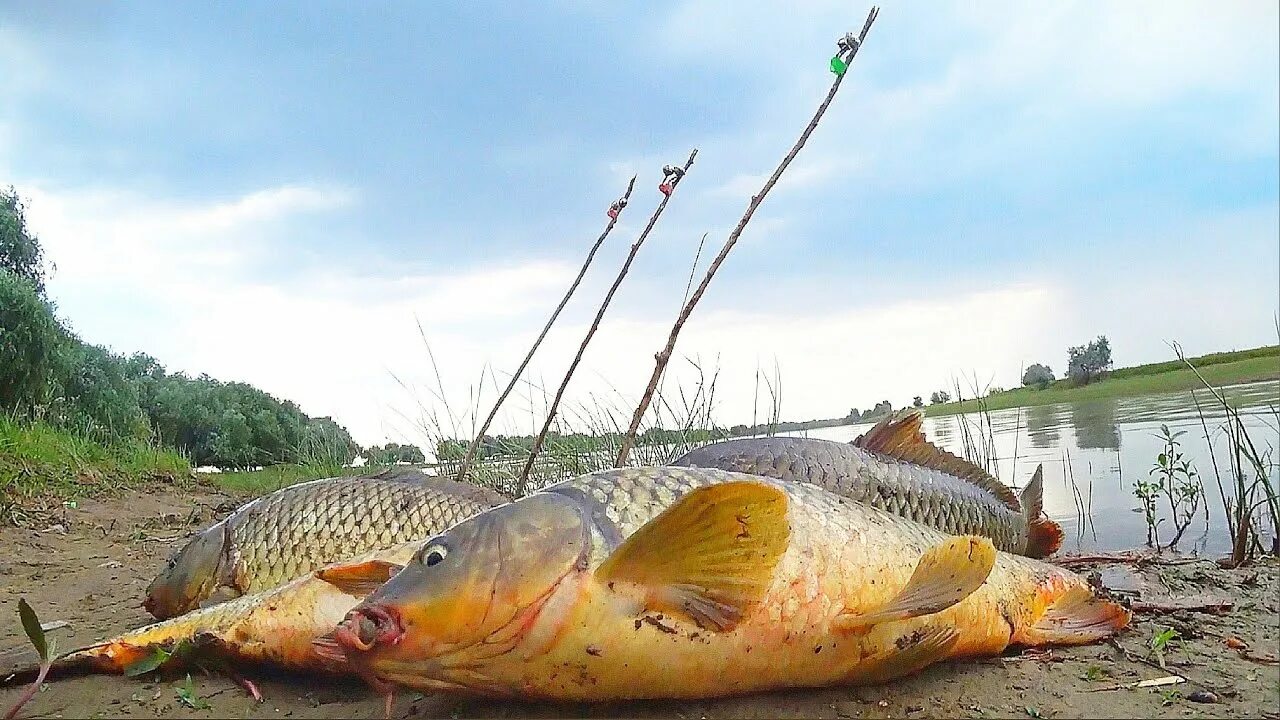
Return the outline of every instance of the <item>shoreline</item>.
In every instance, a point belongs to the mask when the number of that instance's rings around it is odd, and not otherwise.
[[[993,411],[1092,400],[1119,398],[1183,391],[1203,388],[1203,384],[1191,369],[1185,367],[1175,370],[1122,377],[1111,377],[1079,387],[1061,387],[1051,386],[1042,390],[1024,387],[993,394],[981,399],[987,411]],[[1280,380],[1280,355],[1251,358],[1197,367],[1204,379],[1217,388],[1250,383]],[[937,417],[978,411],[980,402],[974,398],[962,401],[929,406],[925,408],[926,417]]]

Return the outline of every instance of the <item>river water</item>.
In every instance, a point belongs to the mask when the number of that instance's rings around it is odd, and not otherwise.
[[[1231,545],[1214,463],[1230,496],[1229,441],[1223,429],[1225,411],[1207,390],[1154,395],[1058,404],[990,412],[989,417],[991,443],[1000,479],[1020,488],[1042,462],[1045,476],[1045,513],[1063,525],[1067,538],[1062,549],[1067,552],[1122,550],[1143,546],[1147,538],[1146,524],[1133,491],[1135,480],[1147,478],[1164,446],[1158,430],[1163,422],[1174,432],[1185,431],[1178,439],[1180,449],[1199,472],[1205,488],[1205,500],[1178,548],[1215,556],[1229,553]],[[1222,390],[1230,404],[1238,409],[1249,435],[1260,453],[1272,452],[1270,478],[1273,488],[1280,485],[1280,380],[1230,386]],[[925,434],[932,442],[963,457],[966,422],[972,439],[988,421],[975,414],[924,419]],[[870,427],[870,423],[813,430],[794,434],[850,442]],[[1162,541],[1172,536],[1168,519],[1160,527]],[[1162,517],[1169,518],[1167,502],[1162,498],[1157,506]],[[1268,522],[1265,526],[1268,541],[1275,530]]]

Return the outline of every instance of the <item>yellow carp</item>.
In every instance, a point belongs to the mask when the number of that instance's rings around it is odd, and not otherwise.
[[[417,470],[391,469],[373,475],[322,479],[290,486],[251,501],[221,521],[199,533],[169,559],[166,567],[149,585],[144,607],[158,619],[171,618],[196,608],[273,588],[331,563],[440,532],[461,519],[507,501],[493,490],[426,475]]]
[[[323,568],[278,587],[201,608],[68,653],[53,664],[54,675],[88,671],[131,674],[163,664],[179,666],[191,659],[219,659],[239,663],[267,664],[281,668],[339,673],[347,671],[341,659],[315,654],[312,641],[330,631],[381,581],[391,577],[423,544],[419,539]],[[21,677],[32,674],[26,670],[17,673]]]
[[[500,696],[586,700],[637,698],[702,698],[785,688],[881,682],[911,673],[941,659],[998,654],[1010,645],[1082,644],[1105,638],[1129,623],[1129,611],[1095,595],[1079,575],[1036,560],[997,551],[988,538],[950,535],[809,485],[716,470],[659,467],[614,469],[567,480],[515,502],[481,513],[426,542],[401,570],[355,608],[332,634],[316,643],[323,652],[344,654],[354,670],[385,690],[396,685]]]

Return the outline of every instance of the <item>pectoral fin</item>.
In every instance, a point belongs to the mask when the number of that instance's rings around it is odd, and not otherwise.
[[[897,639],[893,647],[867,658],[852,669],[847,679],[850,684],[863,685],[881,684],[911,674],[947,657],[959,638],[959,632],[953,628],[942,626],[929,626]]]
[[[646,609],[682,613],[704,627],[722,631],[730,630],[764,597],[772,580],[775,566],[788,546],[790,535],[786,493],[768,484],[737,480],[692,490],[625,540],[596,570],[596,578],[604,584],[630,583],[643,590]]]
[[[362,598],[372,593],[393,576],[402,569],[402,565],[380,560],[369,560],[361,562],[331,565],[315,571],[315,577],[333,585],[343,592],[358,598]]]
[[[885,622],[927,615],[941,611],[961,601],[983,584],[994,566],[996,551],[991,541],[985,537],[971,536],[957,536],[931,548],[924,553],[905,587],[885,606],[867,613],[846,611],[835,618],[834,624],[837,629],[854,630]]]

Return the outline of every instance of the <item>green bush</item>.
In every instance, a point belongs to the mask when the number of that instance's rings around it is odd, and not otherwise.
[[[43,259],[43,250],[37,237],[31,235],[26,226],[25,213],[25,206],[14,188],[10,186],[7,190],[0,190],[0,271],[6,271],[26,281],[41,298],[45,295],[45,271]]]
[[[38,239],[26,229],[25,208],[15,190],[0,190],[0,412],[29,421],[43,420],[62,430],[103,443],[137,443],[177,448],[198,464],[237,468],[284,463],[341,465],[352,460],[359,450],[346,429],[327,418],[310,418],[290,401],[281,401],[248,384],[218,381],[205,375],[193,379],[181,373],[169,375],[157,360],[141,352],[126,358],[99,346],[84,343],[60,323],[44,294],[44,255]]]
[[[53,376],[56,357],[68,344],[67,334],[56,318],[52,305],[41,297],[30,282],[0,267],[0,409],[29,416],[49,400],[51,385],[57,381]]]
[[[125,373],[123,359],[100,346],[85,344],[73,338],[61,347],[55,366],[59,394],[51,404],[51,417],[61,426],[78,430],[106,441],[147,440],[151,434],[149,425],[139,402],[137,387]]]

